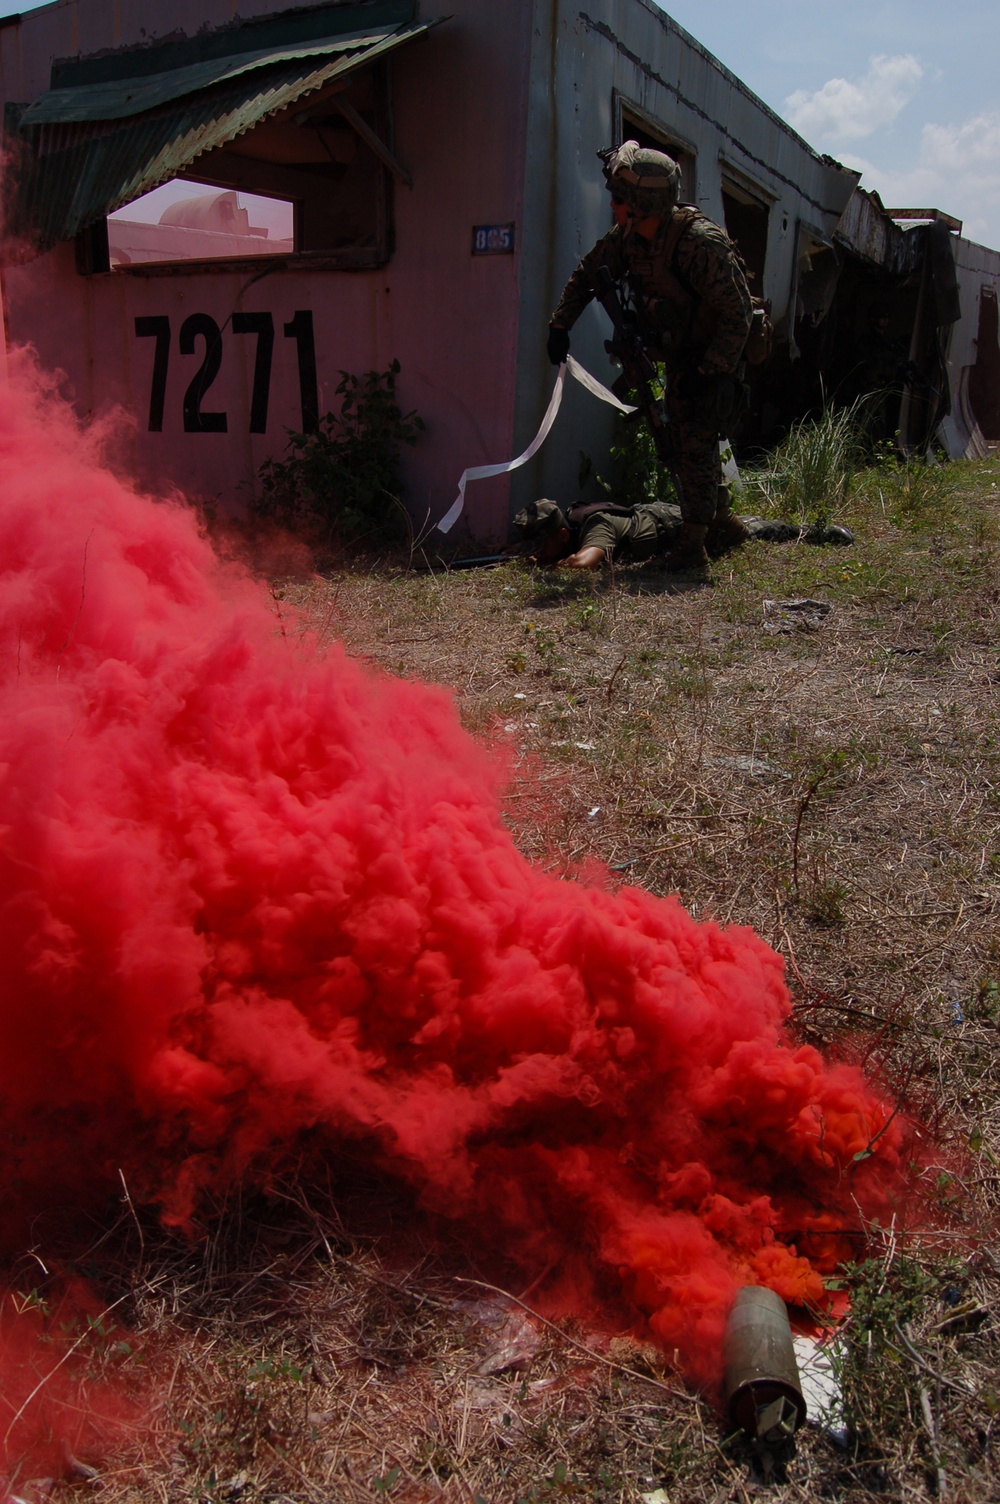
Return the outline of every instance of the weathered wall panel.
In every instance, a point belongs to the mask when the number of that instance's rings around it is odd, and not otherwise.
[[[970,379],[977,362],[995,371],[1000,363],[1000,350],[984,350],[980,349],[981,311],[984,297],[1000,298],[1000,253],[959,238],[955,243],[955,257],[963,319],[953,330],[948,352],[948,373],[953,395],[953,410],[942,426],[942,436],[951,457],[981,457],[1000,450],[1000,444],[985,437],[980,427],[970,391]]]

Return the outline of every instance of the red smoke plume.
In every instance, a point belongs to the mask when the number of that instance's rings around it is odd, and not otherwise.
[[[139,497],[98,463],[60,406],[9,389],[0,393],[0,947],[0,1117],[6,1247],[15,1247],[28,1219],[120,1185],[186,1225],[206,1188],[265,1177],[307,1131],[333,1155],[346,1143],[413,1184],[426,1207],[519,1254],[533,1272],[555,1263],[584,1299],[626,1300],[695,1378],[714,1377],[725,1310],[738,1285],[763,1282],[792,1302],[824,1302],[822,1274],[845,1249],[838,1232],[886,1209],[902,1139],[899,1122],[857,1071],[793,1043],[782,1029],[790,1008],[779,958],[749,930],[695,923],[678,904],[630,887],[615,893],[554,879],[520,857],[499,816],[497,762],[464,733],[446,693],[377,674],[282,631],[259,587],[216,558],[187,508]]]

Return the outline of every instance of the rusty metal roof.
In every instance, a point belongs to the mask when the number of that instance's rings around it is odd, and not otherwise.
[[[226,144],[303,97],[370,64],[439,24],[435,21],[392,25],[250,49],[246,48],[157,71],[67,84],[50,90],[24,110],[17,124],[16,170],[8,175],[5,212],[7,234],[39,251],[74,237],[82,229],[190,167],[200,155]],[[146,49],[142,62],[155,65],[155,49]],[[119,58],[119,71],[131,60]]]

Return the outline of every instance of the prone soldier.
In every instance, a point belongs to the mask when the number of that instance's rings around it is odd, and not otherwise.
[[[606,562],[637,563],[666,552],[681,530],[682,520],[679,506],[656,501],[627,509],[611,504],[605,507],[597,504],[572,508],[566,513],[554,500],[545,498],[530,503],[515,516],[513,524],[523,540],[532,546],[532,556],[537,564],[575,569],[596,569]]]
[[[619,149],[601,153],[615,225],[581,261],[570,277],[550,321],[547,350],[553,365],[562,364],[569,351],[569,331],[597,291],[602,267],[626,291],[646,352],[666,371],[667,428],[683,523],[668,556],[668,567],[679,570],[707,569],[709,552],[716,556],[743,541],[747,533],[731,511],[728,489],[722,484],[719,442],[740,416],[746,399],[743,358],[754,310],[738,253],[723,231],[695,207],[678,204],[679,168],[667,154],[627,141]]]
[[[514,517],[514,526],[520,536],[522,556],[528,553],[537,565],[594,571],[606,563],[638,563],[666,554],[682,532],[683,522],[681,509],[672,503],[652,502],[628,508],[613,503],[580,505],[564,510],[552,499],[545,498],[531,502]],[[776,543],[804,542],[816,545],[851,545],[855,537],[849,529],[835,523],[805,527],[775,519],[751,516],[734,519],[739,524],[744,538]]]

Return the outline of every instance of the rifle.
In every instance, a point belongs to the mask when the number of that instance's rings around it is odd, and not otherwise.
[[[657,379],[657,369],[646,350],[635,313],[626,310],[622,303],[618,287],[608,267],[602,265],[597,272],[595,295],[612,322],[615,338],[605,341],[605,350],[620,363],[627,387],[637,394],[639,408],[646,420],[652,435],[658,458],[669,470],[679,497],[680,491],[675,458],[667,427],[667,414],[664,400],[655,396],[653,384]]]

